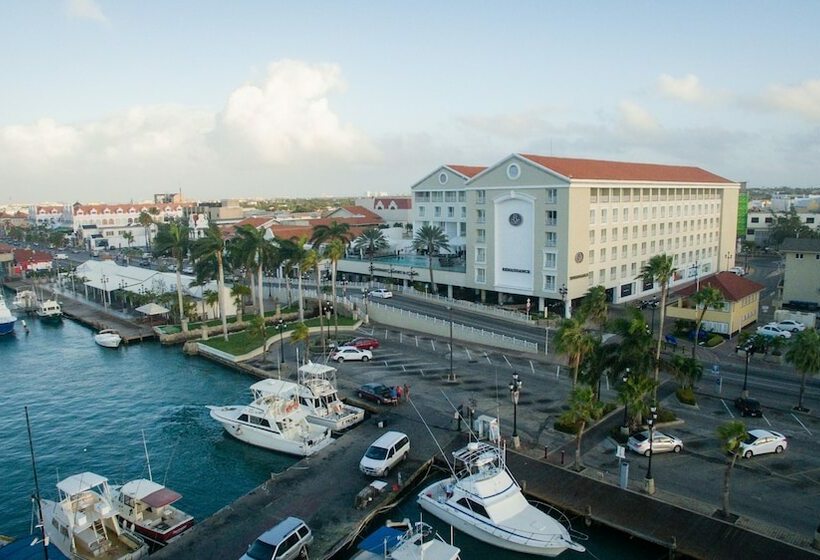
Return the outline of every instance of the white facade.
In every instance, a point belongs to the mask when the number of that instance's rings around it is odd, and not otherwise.
[[[167,222],[182,217],[185,207],[178,203],[170,203],[162,205],[155,205],[151,203],[141,204],[95,204],[85,205],[75,204],[73,208],[73,228],[79,242],[90,249],[115,248],[130,247],[125,236],[127,232],[134,236],[130,246],[139,247],[146,247],[156,230],[156,224],[145,228],[139,222],[139,215],[144,212],[151,215],[155,223]]]

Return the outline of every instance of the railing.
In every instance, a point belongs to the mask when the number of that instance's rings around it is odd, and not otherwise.
[[[535,319],[531,319],[520,312],[487,305],[480,303],[450,298],[416,290],[412,287],[400,287],[394,290],[405,295],[435,301],[444,305],[469,310],[478,313],[500,317],[517,322],[521,322],[531,325],[535,325]]]

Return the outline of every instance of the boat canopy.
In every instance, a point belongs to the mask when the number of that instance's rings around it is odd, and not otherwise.
[[[287,397],[298,392],[298,385],[289,381],[273,379],[264,379],[264,380],[254,383],[250,388],[255,395],[274,395]]]
[[[358,544],[357,548],[360,550],[378,554],[381,555],[385,550],[390,551],[394,549],[399,543],[404,531],[391,527],[385,527],[380,528],[371,534]]]
[[[139,479],[128,482],[120,488],[120,492],[123,494],[145,503],[150,507],[159,508],[173,503],[181,499],[182,495],[155,482],[145,479]]]
[[[308,362],[307,364],[300,366],[298,370],[299,374],[313,376],[327,376],[336,371],[336,368],[326,365],[318,363]]]
[[[58,490],[67,495],[75,495],[90,489],[101,485],[107,483],[107,478],[101,476],[90,472],[85,472],[68,477],[57,484]]]

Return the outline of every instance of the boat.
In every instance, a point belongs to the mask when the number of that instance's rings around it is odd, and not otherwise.
[[[36,293],[32,290],[22,289],[17,291],[16,295],[12,301],[12,307],[17,310],[25,312],[35,311],[38,307],[39,303]]]
[[[171,505],[182,498],[181,494],[151,480],[145,479],[135,479],[119,487],[112,487],[112,503],[118,515],[122,526],[141,535],[149,544],[159,547],[166,545],[195,525],[194,517]]]
[[[7,335],[13,333],[17,317],[11,313],[6,304],[2,294],[0,294],[0,335]]]
[[[116,348],[122,343],[122,338],[116,330],[110,329],[104,329],[98,332],[94,337],[95,342],[99,345],[108,348]]]
[[[62,321],[62,312],[61,305],[56,300],[48,299],[39,304],[36,311],[36,315],[41,319],[47,321]]]
[[[350,560],[458,560],[460,556],[460,549],[445,542],[428,524],[421,522],[411,524],[407,519],[399,524],[389,523],[362,540],[357,546],[358,551]]]
[[[51,544],[55,545],[65,556],[77,560],[135,560],[146,557],[149,552],[148,546],[140,536],[119,526],[116,510],[112,507],[111,492],[106,478],[90,472],[85,472],[68,477],[57,484],[59,501],[41,499],[42,522],[47,536]]]
[[[506,466],[503,449],[485,442],[470,442],[467,446],[453,452],[454,463],[451,477],[431,484],[418,495],[418,503],[421,508],[461,531],[481,541],[501,548],[534,555],[554,557],[568,549],[584,553],[585,547],[573,541],[570,535],[570,530],[553,517],[529,503],[523,495],[520,487]],[[569,525],[568,520],[556,510],[551,510],[558,515]]]
[[[309,423],[307,419],[308,410],[300,404],[295,394],[278,394],[252,389],[254,399],[249,405],[215,406],[208,406],[212,418],[221,423],[227,433],[243,442],[268,449],[298,456],[310,456],[332,443],[331,431],[327,427]]]

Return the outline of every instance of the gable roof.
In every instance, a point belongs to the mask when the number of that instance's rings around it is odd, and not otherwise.
[[[384,221],[378,214],[362,206],[343,206],[328,213],[322,218],[309,220],[310,225],[327,224],[334,219],[339,222],[346,222],[352,224],[379,224]],[[352,215],[350,217],[340,216],[333,216],[340,210]]]
[[[374,199],[374,209],[380,201],[384,208],[385,209],[389,209],[391,203],[395,203],[396,209],[405,210],[412,208],[412,197],[378,197]]]
[[[243,219],[236,223],[232,225],[236,228],[246,225],[251,225],[256,228],[261,228],[266,226],[270,226],[278,223],[273,217],[267,216],[252,216]]]
[[[734,302],[739,301],[750,295],[761,291],[765,288],[762,284],[752,281],[728,271],[724,271],[701,279],[697,282],[692,282],[675,291],[676,295],[688,297],[697,292],[699,287],[711,286],[719,290],[726,301]]]
[[[689,183],[732,183],[734,182],[697,167],[656,164],[621,162],[601,160],[544,156],[529,154],[518,154],[523,158],[553,171],[565,177],[574,179],[587,180],[638,181]]]
[[[487,168],[484,166],[472,166],[452,164],[449,164],[444,166],[455,172],[467,178],[471,178],[478,174]]]
[[[28,263],[52,262],[52,256],[50,253],[28,249],[13,249],[14,260],[19,264]]]
[[[788,238],[782,241],[781,248],[780,246],[781,251],[791,251],[814,252],[820,252],[820,239],[806,238]]]

